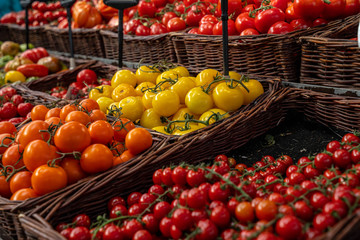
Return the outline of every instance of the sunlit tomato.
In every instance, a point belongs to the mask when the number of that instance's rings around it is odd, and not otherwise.
[[[161,116],[155,112],[153,108],[152,108],[145,110],[141,117],[140,122],[141,126],[152,129],[153,128],[159,126],[165,126],[165,123],[161,120]]]
[[[258,35],[260,34],[256,29],[252,28],[248,28],[246,29],[240,33],[240,36],[253,35]]]
[[[149,66],[141,66],[137,69],[136,73],[137,83],[139,84],[143,82],[150,82],[154,84],[156,83],[156,78],[160,75],[160,71],[157,68]]]
[[[97,121],[96,121],[91,124],[90,125],[88,129],[90,134],[92,143],[97,143],[106,144],[112,141],[112,139],[114,135],[114,131],[111,125],[107,121],[99,120]]]
[[[124,118],[120,118],[120,119],[115,121],[113,125],[114,135],[114,139],[117,141],[121,142],[125,141],[125,138],[129,131],[135,128],[135,126],[133,122],[128,119]]]
[[[150,35],[156,35],[166,33],[168,32],[166,26],[164,24],[160,23],[155,23],[151,25],[150,30]]]
[[[6,121],[2,121],[4,122],[0,122],[0,134],[7,133],[12,134],[16,132],[17,131],[15,126],[10,122]]]
[[[151,147],[153,141],[152,136],[149,131],[143,128],[133,128],[126,136],[125,141],[125,145],[128,150],[135,155],[140,153]]]
[[[163,16],[161,21],[163,24],[163,25],[167,26],[168,21],[173,18],[177,17],[176,13],[172,12],[166,12]]]
[[[185,98],[185,103],[187,107],[188,107],[190,111],[196,114],[202,114],[207,111],[213,107],[213,101],[211,96],[203,91],[201,87],[195,87],[190,90],[187,94]]]
[[[17,191],[11,196],[10,200],[15,201],[23,201],[30,198],[35,198],[39,196],[40,195],[37,195],[33,189],[29,188],[22,188]]]
[[[133,34],[134,36],[137,27],[142,24],[141,23],[140,20],[136,19],[130,19],[132,20],[128,21],[124,27],[124,33],[127,34]]]
[[[138,36],[146,36],[150,35],[150,28],[144,25],[139,25],[136,29],[135,31],[135,35]]]
[[[89,113],[93,110],[97,109],[101,109],[100,108],[98,104],[95,100],[91,99],[86,99],[82,100],[79,104],[79,110],[84,111],[88,113]]]
[[[167,29],[169,32],[178,31],[184,30],[186,28],[186,24],[185,21],[178,17],[174,17],[176,18],[171,18],[168,22],[166,26],[167,26]]]
[[[107,120],[105,113],[100,110],[94,109],[96,110],[91,111],[90,116],[91,121],[94,122],[98,120]]]
[[[89,94],[89,98],[95,100],[95,102],[98,98],[102,97],[106,97],[111,98],[112,92],[114,87],[106,85],[101,85],[91,90]]]
[[[42,140],[35,140],[26,145],[26,146],[24,150],[23,157],[24,164],[29,171],[33,171],[38,167],[42,165],[46,165],[49,161],[59,157],[59,153],[58,155],[57,150],[53,145],[50,145],[46,142]]]
[[[286,9],[288,5],[288,0],[271,0],[270,5],[274,7],[278,8],[285,12]]]
[[[261,82],[258,81],[253,79],[249,79],[242,82],[249,91],[249,92],[241,85],[239,85],[240,89],[242,92],[244,96],[244,105],[246,105],[252,102],[258,97],[264,93],[264,89],[261,83]]]
[[[78,73],[76,78],[77,82],[81,83],[82,84],[93,84],[97,83],[97,76],[95,72],[93,70],[89,69],[85,69],[83,70],[82,70]]]
[[[65,122],[69,122],[73,121],[78,122],[86,126],[87,124],[91,122],[89,115],[84,112],[80,111],[71,111],[67,116],[65,120]]]
[[[146,17],[153,18],[155,16],[156,10],[157,10],[154,2],[148,1],[140,1],[140,3],[138,5],[138,12],[141,17]]]
[[[35,169],[31,178],[31,184],[36,194],[40,195],[40,196],[57,190],[63,188],[67,185],[67,178],[66,173],[64,169],[58,166],[54,167],[50,167],[47,165],[43,165]]]
[[[105,171],[112,167],[113,163],[113,155],[110,149],[109,148],[102,144],[95,144],[88,146],[82,153],[80,161],[81,168],[86,172],[91,174]]]
[[[199,34],[199,28],[193,28],[189,30],[188,33],[189,34]]]
[[[168,90],[166,90],[159,93],[153,98],[152,102],[152,106],[155,112],[161,116],[167,117],[172,115],[178,111],[180,104],[180,100],[179,96],[176,92]]]
[[[238,86],[234,87],[234,88],[228,85],[228,83],[219,83],[215,88],[212,94],[213,99],[215,104],[217,107],[226,111],[232,111],[236,110],[242,106],[244,101],[244,96],[241,90]]]
[[[255,28],[255,23],[254,18],[252,18],[247,14],[249,13],[242,13],[244,14],[240,14],[236,19],[235,24],[236,29],[238,33],[242,33],[245,29],[251,28]]]
[[[293,6],[294,10],[294,14],[304,19],[309,20],[313,20],[319,17],[321,17],[320,16],[324,9],[326,4],[321,0],[295,0]]]
[[[112,93],[112,99],[116,102],[118,102],[127,97],[132,96],[136,96],[136,93],[134,87],[131,85],[126,83],[122,83],[115,87]]]
[[[61,109],[60,114],[60,118],[62,122],[65,122],[66,117],[70,112],[78,110],[77,109],[75,105],[71,105],[69,104],[67,105],[66,105]]]
[[[79,160],[77,160],[73,158],[66,158],[62,160],[60,166],[65,170],[67,177],[67,181],[69,185],[74,183],[87,176],[87,175],[81,168]]]
[[[284,239],[294,239],[294,236],[300,236],[302,232],[302,224],[299,219],[294,216],[287,215],[278,220],[276,224],[276,233],[281,237]]]
[[[24,188],[30,188],[31,186],[31,179],[32,173],[28,171],[19,171],[21,172],[17,172],[10,180],[10,184],[9,182],[11,192],[14,194],[17,191]]]
[[[252,206],[250,202],[240,202],[236,207],[235,211],[235,215],[238,221],[241,223],[245,224],[254,220],[255,216],[254,208]]]
[[[256,210],[255,208],[257,218],[261,220],[265,220],[270,221],[274,219],[278,211],[277,207],[275,203],[269,200],[263,200],[256,206]]]
[[[19,133],[17,138],[17,142],[21,144],[22,146],[26,146],[29,143],[34,140],[43,140],[48,141],[50,137],[50,135],[47,131],[49,127],[49,124],[43,121],[37,120],[36,120],[23,127]]]
[[[287,23],[283,21],[280,21],[275,23],[269,28],[268,33],[269,34],[285,34],[294,31],[294,30],[293,26],[288,23]]]
[[[2,157],[2,165],[5,166],[12,166],[16,169],[23,167],[24,165],[22,158],[23,150],[24,152],[24,148],[23,146],[19,144],[15,144],[6,149]]]
[[[312,26],[312,22],[304,20],[305,19],[297,19],[292,21],[291,20],[290,24],[293,28],[295,30],[307,29],[311,27]]]
[[[275,23],[281,21],[285,21],[285,15],[283,11],[277,8],[272,8],[261,12],[255,16],[255,25],[257,30],[262,33],[267,33],[270,27]]]
[[[47,113],[49,110],[46,106],[42,105],[38,105],[34,107],[33,108],[31,111],[31,118],[33,121],[36,120],[45,120],[45,117]]]
[[[74,121],[73,122],[69,122],[61,126],[56,132],[54,138],[54,142],[56,147],[62,152],[68,153],[66,152],[80,151],[84,150],[86,147],[90,145],[91,139],[88,129],[82,124]]]
[[[220,72],[216,71],[218,70],[210,69],[206,69],[202,71],[196,76],[195,82],[196,86],[201,86],[205,88],[206,88],[210,85],[209,84],[213,82],[216,77],[221,76]],[[210,86],[213,88],[215,87],[214,84]]]

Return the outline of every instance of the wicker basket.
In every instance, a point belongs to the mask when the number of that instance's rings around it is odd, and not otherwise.
[[[140,62],[141,59],[143,63],[155,63],[161,60],[167,60],[171,62],[176,62],[175,51],[171,39],[170,34],[166,33],[166,34],[155,35],[149,36],[135,36],[125,35],[123,42],[123,60],[131,62]],[[118,36],[117,32],[106,30],[101,30],[100,33],[102,37],[104,44],[105,54],[105,58],[118,60]]]
[[[335,29],[323,32],[317,36],[301,38],[302,48],[301,79],[299,80],[303,83],[337,87],[360,89],[360,50],[357,41],[349,40],[351,38],[357,37],[357,31],[359,23],[359,19],[357,18],[352,21],[348,21],[343,25]]]
[[[104,50],[104,46],[98,29],[72,29],[72,35],[74,47],[74,53],[89,56],[101,57],[105,57]],[[47,27],[45,28],[48,40],[51,44],[50,49],[62,52],[70,53],[69,36],[68,29],[61,29],[54,27]]]
[[[10,36],[9,29],[7,24],[0,24],[0,41],[5,41],[10,40]]]
[[[302,36],[308,36],[320,31],[335,28],[343,23],[344,21],[349,22],[354,21],[355,15],[344,20],[336,20],[326,25],[298,31],[283,35],[269,35],[265,34],[257,36],[229,36],[229,68],[239,72],[251,74],[257,74],[272,77],[280,77],[283,81],[299,82],[301,51],[301,46],[298,39]],[[192,71],[197,72],[205,68],[223,69],[222,50],[222,36],[197,35],[185,33],[171,33],[177,58],[177,62],[187,67]]]
[[[48,38],[46,34],[44,26],[32,27],[33,26],[29,27],[29,42],[31,43],[36,47],[43,47],[47,49],[49,49],[51,45],[51,43]],[[8,26],[10,38],[7,40],[10,40],[19,43],[26,43],[26,28],[15,24],[9,24]]]
[[[79,72],[84,69],[91,69],[100,77],[111,79],[112,77],[118,69],[118,68],[112,65],[108,65],[100,62],[94,61],[86,61],[86,63],[78,66],[76,68],[55,74],[52,74],[38,79],[33,81],[24,83],[29,89],[39,91],[46,92],[50,91],[54,87],[59,86],[68,87],[72,82],[76,82],[76,77]]]

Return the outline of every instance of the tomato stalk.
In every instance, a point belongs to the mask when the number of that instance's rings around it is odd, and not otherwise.
[[[120,106],[119,108],[114,105],[112,105],[108,111],[109,113],[108,114],[115,117],[116,118],[120,118],[123,113],[121,112],[122,108]],[[114,126],[115,122],[115,120],[113,124]]]
[[[4,147],[8,148],[9,147],[15,142],[15,138],[11,137],[7,137],[3,138],[1,142],[0,147]],[[7,139],[11,140],[12,141],[8,144],[4,144],[4,141]]]
[[[25,169],[26,167],[24,166],[18,169],[15,169],[15,167],[10,165],[6,166],[3,166],[1,163],[0,166],[3,169],[1,170],[0,171],[0,176],[4,176],[6,177],[6,181],[9,182],[10,180],[16,173],[21,171]]]
[[[240,80],[237,80],[229,78],[225,78],[225,77],[220,75],[216,75],[214,78],[214,80],[208,84],[207,88],[204,89],[202,86],[202,88],[205,93],[209,94],[210,91],[214,89],[211,89],[211,85],[213,85],[213,84],[225,81],[226,82],[230,82],[230,85],[227,85],[231,88],[234,88],[238,86],[237,84],[235,87],[234,83],[240,84],[248,93],[249,91],[249,89],[241,82],[245,79],[247,79],[247,77],[243,75],[241,76]]]

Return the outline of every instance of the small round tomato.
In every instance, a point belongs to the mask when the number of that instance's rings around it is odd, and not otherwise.
[[[246,29],[251,28],[255,29],[255,22],[254,18],[252,18],[247,14],[249,13],[245,13],[241,14],[236,18],[235,25],[237,32],[241,33]]]
[[[153,99],[152,102],[152,106],[155,112],[161,116],[167,117],[172,115],[178,111],[180,104],[180,100],[179,96],[176,92],[168,90],[167,90],[159,92]]]
[[[287,215],[287,216],[282,217],[281,219],[277,221],[276,226],[276,233],[281,237],[285,239],[293,239],[295,235],[296,236],[300,236],[302,232],[302,224],[299,219],[294,216]]]
[[[126,118],[120,118],[113,123],[114,137],[115,140],[121,142],[125,141],[125,138],[129,131],[130,131],[135,128],[135,126],[133,122]]]
[[[40,196],[57,190],[66,187],[67,183],[67,178],[66,173],[64,169],[58,166],[54,167],[50,167],[46,165],[43,165],[35,169],[31,178],[31,184],[36,194],[40,195]]]
[[[261,220],[265,220],[270,221],[274,219],[278,211],[277,207],[275,203],[269,200],[262,200],[256,207],[256,214],[257,218]]]
[[[45,165],[50,161],[59,157],[60,155],[57,153],[57,149],[52,145],[50,145],[46,142],[42,140],[35,140],[26,145],[23,155],[23,160],[24,164],[29,171],[36,171],[34,170],[42,165]]]
[[[152,136],[149,131],[143,128],[133,128],[126,136],[125,141],[125,145],[128,150],[135,155],[140,153],[151,147],[153,141]]]
[[[113,164],[113,155],[110,149],[106,146],[102,144],[93,144],[89,146],[82,152],[82,153],[80,161],[81,168],[86,172],[91,174],[105,171],[111,168]]]
[[[288,23],[287,23],[283,21],[280,21],[275,23],[269,28],[268,33],[269,34],[285,34],[294,31],[294,30],[293,26]]]
[[[30,188],[31,186],[31,179],[32,173],[28,171],[19,171],[21,172],[17,172],[10,180],[10,189],[13,194],[17,191],[24,188]]]
[[[293,6],[295,15],[299,16],[301,18],[308,20],[313,20],[319,17],[323,11],[326,4],[321,0],[295,0]]]
[[[10,200],[15,201],[23,201],[30,198],[35,198],[39,196],[40,195],[37,195],[33,189],[29,188],[22,188],[17,191],[11,196]]]
[[[171,18],[168,22],[166,26],[167,26],[167,29],[169,32],[178,31],[184,30],[186,28],[186,24],[185,21],[178,17],[173,17],[175,18]]]
[[[176,13],[172,12],[166,12],[163,16],[161,21],[163,24],[163,25],[167,26],[168,21],[173,18],[178,17]]]
[[[89,69],[86,69],[82,70],[78,73],[76,78],[77,82],[82,83],[80,84],[84,85],[84,83],[89,84],[93,84],[97,83],[97,76],[95,72],[93,70]]]
[[[86,99],[82,100],[79,104],[79,110],[84,111],[88,113],[89,113],[93,110],[98,109],[100,109],[99,105],[95,100],[91,99]],[[61,119],[61,114],[60,117]]]
[[[248,28],[244,30],[240,33],[240,36],[253,35],[258,35],[260,34],[256,29],[252,28]]]
[[[23,160],[22,157],[24,149],[25,148],[21,145],[19,144],[15,144],[7,148],[2,157],[2,165],[5,166],[12,166],[16,169],[18,169],[24,166]]]
[[[185,98],[185,103],[189,110],[195,114],[202,114],[207,111],[213,107],[213,101],[211,96],[203,91],[201,87],[195,87],[190,90],[187,94]]]
[[[242,82],[249,91],[249,92],[242,86],[241,85],[239,86],[244,96],[244,105],[246,105],[252,102],[257,98],[264,93],[264,89],[261,83],[257,80],[253,79],[249,79]]]
[[[83,170],[80,165],[80,161],[69,157],[62,160],[60,165],[65,171],[67,176],[67,180],[69,185],[74,183],[86,177],[87,175]]]
[[[54,138],[54,142],[56,147],[61,151],[67,153],[67,152],[80,151],[84,150],[86,147],[90,145],[91,141],[91,137],[88,130],[83,124],[73,121],[74,122],[69,122],[61,126],[56,132]]]
[[[241,223],[245,224],[254,220],[255,216],[254,209],[251,204],[250,202],[240,202],[236,207],[235,211],[235,215],[238,221]]]
[[[153,23],[155,24],[151,25],[150,30],[150,35],[156,35],[166,33],[168,32],[166,26],[164,24],[160,23]]]
[[[33,107],[31,111],[31,118],[33,121],[36,120],[43,120],[41,121],[45,120],[45,117],[47,113],[49,110],[46,106],[42,105],[38,105],[34,107]]]
[[[234,35],[236,35],[237,34],[235,26],[235,22],[233,20],[229,19],[228,22],[228,34],[229,36]],[[223,30],[222,27],[222,21],[221,21],[217,23],[216,23],[213,28],[213,35],[222,35]]]
[[[111,125],[107,121],[99,120],[97,121],[96,121],[91,124],[90,125],[88,129],[90,134],[91,140],[92,143],[96,143],[105,144],[110,143],[112,140],[114,135],[114,131]]]
[[[244,96],[239,86],[235,87],[234,88],[228,85],[228,83],[219,83],[215,88],[212,94],[213,99],[215,104],[218,108],[222,109],[225,111],[234,111],[241,107],[243,104],[244,100]]]
[[[270,27],[277,22],[286,20],[285,19],[285,15],[283,11],[277,8],[273,8],[260,12],[255,18],[255,23],[256,29],[260,31],[262,33],[267,33]]]
[[[82,124],[86,126],[91,122],[89,115],[84,112],[80,111],[72,111],[66,116],[65,121],[65,122],[69,122],[74,121]]]

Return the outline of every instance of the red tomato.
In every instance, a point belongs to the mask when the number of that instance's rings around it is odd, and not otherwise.
[[[150,1],[147,1],[143,0],[145,1],[140,1],[140,3],[138,5],[138,12],[141,17],[148,17],[153,18],[155,15],[157,9],[156,8],[155,3]]]
[[[234,17],[236,17],[241,13],[242,7],[242,1],[240,0],[228,0],[228,15],[234,15]],[[217,10],[221,13],[221,0],[218,0]]]
[[[186,28],[186,24],[185,21],[178,17],[177,17],[170,19],[167,24],[167,29],[169,32],[176,31],[180,31],[185,29]]]
[[[161,22],[166,26],[169,20],[173,18],[177,17],[176,13],[172,12],[166,12],[163,16]]]
[[[242,36],[251,35],[258,35],[260,34],[256,29],[252,28],[248,28],[246,29],[243,31],[242,31],[240,35]]]
[[[235,24],[233,20],[229,19],[228,22],[228,33],[229,37],[231,35],[235,35],[236,33]],[[214,25],[213,30],[213,35],[222,35],[222,21],[218,22],[218,23]]]
[[[324,4],[325,7],[323,12],[321,15],[321,17],[329,20],[337,19],[345,14],[346,0],[328,0],[332,3],[328,4]]]
[[[346,0],[346,5],[344,11],[344,17],[350,16],[359,13],[360,8],[360,4],[358,0]]]
[[[188,33],[191,34],[199,34],[199,28],[193,28],[189,30]]]
[[[305,19],[297,19],[292,21],[291,20],[290,24],[294,29],[295,30],[307,29],[311,27],[312,26],[312,22],[304,20]]]
[[[255,19],[250,17],[247,13],[242,13],[236,18],[235,25],[236,29],[238,33],[242,33],[245,29],[251,28],[255,29]]]
[[[324,9],[326,4],[321,0],[295,0],[293,5],[295,14],[300,17],[309,20],[313,20],[319,17],[321,17],[320,16]]]
[[[124,27],[124,33],[127,34],[135,34],[136,29],[140,24],[141,26],[141,22],[137,19],[130,19],[132,20],[128,21]]]
[[[281,237],[284,239],[293,239],[295,235],[296,236],[300,236],[302,232],[302,224],[299,219],[293,216],[288,215],[281,218],[281,219],[277,221],[276,226],[276,233]]]
[[[146,36],[150,35],[150,28],[143,25],[139,25],[136,29],[135,34],[137,36]]]
[[[278,8],[285,12],[287,8],[288,2],[288,0],[271,0],[270,5],[274,7]]]
[[[253,4],[247,4],[249,5],[247,5],[242,9],[242,13],[247,13],[256,9],[256,6]],[[249,3],[249,1],[247,2]]]
[[[199,26],[199,23],[201,19],[202,19],[205,14],[205,12],[201,10],[196,11],[192,10],[190,10],[187,14],[185,21],[187,25],[191,27],[194,26]]]
[[[290,24],[283,21],[278,21],[280,22],[277,22],[271,26],[268,32],[268,34],[285,34],[294,31],[294,28]]]
[[[160,23],[153,23],[155,24],[151,25],[150,30],[150,35],[154,35],[166,33],[168,32],[166,26],[164,24]]]
[[[328,21],[324,19],[320,18],[319,18],[313,21],[313,27],[326,24],[328,23]]]
[[[204,15],[200,21],[200,25],[206,23],[210,23],[215,24],[219,21],[218,20],[215,16],[211,15],[205,15],[205,17]]]
[[[84,69],[78,73],[76,78],[79,83],[93,84],[97,83],[97,77],[96,73],[92,70],[88,69]]]
[[[216,24],[212,23],[209,22],[207,23],[200,24],[199,29],[199,34],[206,35],[212,35],[213,33],[213,29],[215,25]]]
[[[274,23],[285,20],[285,16],[284,12],[277,8],[271,8],[273,9],[268,9],[264,11],[259,13],[255,18],[255,25],[257,30],[262,33],[267,33],[269,29]]]

